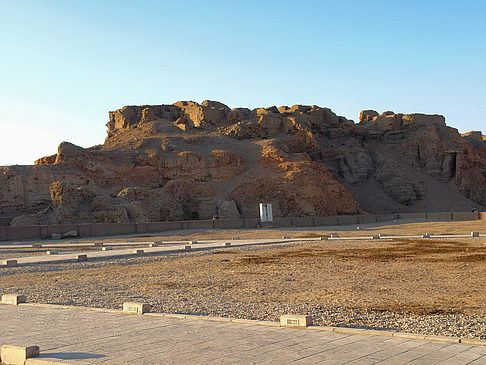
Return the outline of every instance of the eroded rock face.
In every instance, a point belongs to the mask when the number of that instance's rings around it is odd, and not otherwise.
[[[103,145],[85,148],[62,142],[56,155],[41,158],[32,166],[0,167],[0,224],[10,222],[15,225],[86,222],[135,222],[194,219],[258,217],[258,202],[273,202],[276,216],[291,216],[353,214],[362,211],[374,212],[464,210],[486,206],[486,142],[480,131],[461,135],[454,129],[446,126],[444,117],[439,115],[381,113],[371,110],[361,111],[359,124],[336,115],[328,108],[299,105],[250,109],[229,107],[219,102],[207,100],[201,103],[183,101],[168,105],[127,106],[109,113],[108,135]],[[444,198],[436,199],[436,191],[444,191]],[[387,203],[382,206],[374,203],[381,200]]]
[[[260,163],[267,171],[263,174],[251,177],[240,182],[230,196],[234,199],[244,215],[253,216],[257,214],[258,202],[271,202],[275,208],[275,214],[283,216],[316,216],[355,213],[359,211],[358,204],[344,186],[333,178],[325,166],[319,163],[310,161],[308,155],[295,156],[291,159],[285,152],[273,146],[267,146],[263,151]]]
[[[390,196],[401,204],[410,205],[414,204],[418,200],[422,200],[425,196],[425,190],[423,182],[419,181],[412,173],[398,163],[393,161],[388,161],[380,158],[376,172],[376,180],[381,183],[385,192]]]

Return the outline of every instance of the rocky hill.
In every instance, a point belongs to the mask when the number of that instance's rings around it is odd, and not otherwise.
[[[213,101],[196,102],[186,101],[169,105],[127,106],[109,113],[108,134],[104,144],[85,149],[66,142],[61,143],[56,155],[44,157],[36,161],[34,166],[16,166],[0,167],[0,218],[3,224],[22,225],[85,222],[163,221],[168,220],[249,217],[258,217],[258,202],[273,202],[276,216],[305,216],[341,214],[434,211],[468,211],[486,206],[486,142],[480,131],[460,135],[456,129],[447,126],[442,115],[379,113],[371,110],[361,111],[359,124],[336,115],[328,108],[301,105],[251,109],[241,108],[232,109],[221,103]]]

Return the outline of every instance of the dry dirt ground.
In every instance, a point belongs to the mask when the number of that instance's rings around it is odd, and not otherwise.
[[[122,301],[135,300],[151,303],[156,311],[274,320],[284,313],[307,313],[312,315],[315,323],[320,324],[394,330],[409,332],[486,338],[486,238],[449,239],[403,239],[359,241],[316,241],[311,243],[222,249],[210,251],[94,262],[8,268],[0,270],[0,293],[15,292],[26,294],[31,301],[41,302],[119,308]],[[428,222],[361,226],[357,231],[356,226],[308,229],[207,231],[191,233],[190,238],[264,237],[325,235],[331,232],[338,232],[342,235],[397,234],[414,234],[432,232],[437,234],[468,233],[472,231],[485,232],[485,221],[434,223]],[[177,232],[171,238],[179,237]]]

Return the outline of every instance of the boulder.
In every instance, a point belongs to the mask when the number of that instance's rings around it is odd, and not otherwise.
[[[485,140],[484,141],[484,136],[483,136],[481,131],[472,131],[462,134],[462,137],[468,141],[476,145],[483,145]]]
[[[88,155],[88,151],[83,148],[68,142],[62,142],[58,148],[58,153],[56,157],[55,164],[67,165],[71,167],[82,169],[85,161]]]
[[[384,160],[378,161],[378,168],[376,174],[376,179],[382,184],[384,192],[401,204],[406,205],[411,205],[418,200],[424,199],[425,195],[425,190],[422,182],[415,178],[396,162]]]
[[[227,115],[230,109],[222,103],[207,101],[200,105],[200,104],[190,101],[182,101],[173,104],[181,109],[181,113],[187,121],[190,126],[198,128],[203,127],[208,124],[225,123]]]
[[[76,230],[73,230],[66,232],[62,234],[62,238],[75,238],[79,235],[78,234]]]
[[[221,219],[236,219],[240,217],[240,215],[235,202],[234,200],[228,200],[230,201],[225,201],[218,206],[218,218]]]
[[[10,221],[10,226],[32,226],[39,225],[39,220],[37,215],[35,214],[27,214],[29,215],[24,215],[18,216],[14,218]]]
[[[122,206],[115,206],[108,210],[96,211],[89,213],[86,217],[89,222],[94,223],[125,223],[129,222],[128,213],[126,208]]]
[[[364,123],[369,122],[376,118],[379,115],[376,111],[372,110],[362,110],[360,113],[359,119],[360,123]]]

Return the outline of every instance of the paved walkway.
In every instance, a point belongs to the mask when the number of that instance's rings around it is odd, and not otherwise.
[[[287,364],[291,363],[306,364],[406,364],[486,364],[486,346],[481,346],[368,335],[347,334],[308,329],[294,329],[266,326],[253,323],[234,323],[211,321],[199,319],[185,319],[146,315],[130,315],[115,311],[98,311],[25,305],[14,306],[0,305],[0,345],[39,345],[42,353],[39,358],[27,360],[26,364],[98,364]]]
[[[230,242],[230,246],[242,246],[277,243],[282,243],[294,241],[314,241],[317,239],[299,239],[298,240],[286,239],[277,240],[273,239],[239,240],[234,241],[224,240],[199,241],[194,244],[179,242],[178,244],[170,243],[163,243],[158,244],[152,243],[155,247],[113,249],[106,251],[96,251],[92,250],[88,251],[80,251],[73,253],[61,253],[53,255],[43,255],[9,258],[8,261],[17,261],[13,266],[51,263],[75,261],[80,261],[90,259],[105,259],[148,254],[159,254],[177,251],[185,251],[187,246],[192,250],[201,250],[227,247],[225,243]],[[6,260],[1,260],[0,266],[9,266]],[[137,245],[143,245],[144,243],[140,243]],[[147,246],[151,243],[145,243]]]
[[[181,242],[142,242],[98,243],[96,247],[102,247],[110,248],[113,246],[147,245],[148,247],[133,249],[135,248],[112,249],[105,251],[92,251],[61,253],[53,255],[41,255],[14,258],[14,257],[2,260],[0,257],[0,267],[64,262],[77,261],[83,261],[91,259],[105,259],[148,254],[159,254],[176,251],[184,251],[188,245],[191,250],[197,250],[221,248],[227,245],[236,246],[242,246],[284,243],[314,241],[319,240],[318,236],[313,238],[293,238],[271,239],[213,240]],[[324,237],[321,239],[330,240],[373,240],[405,238],[406,239],[429,238],[471,238],[472,234],[468,235],[447,235],[401,236],[383,235],[348,237]],[[79,243],[68,244],[62,243],[52,244],[41,244],[42,248],[71,248],[83,246],[95,246],[95,244]],[[6,248],[12,250],[29,247],[40,247],[33,244],[28,245],[2,245],[0,248]],[[479,234],[475,237],[485,237]],[[190,244],[190,242],[198,242],[194,244]]]

